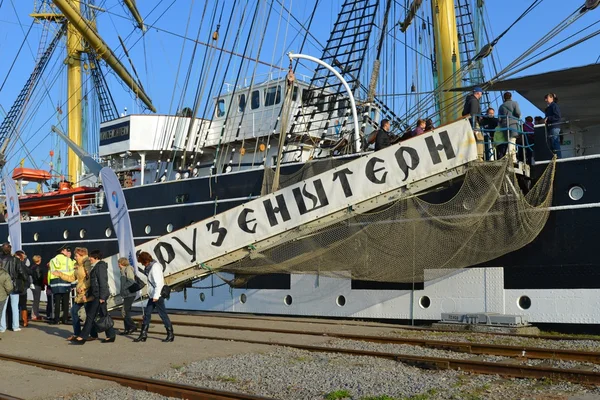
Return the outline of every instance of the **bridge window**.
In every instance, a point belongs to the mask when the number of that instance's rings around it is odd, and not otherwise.
[[[317,102],[316,105],[317,109],[319,112],[323,112],[324,111],[325,101],[325,96],[321,94],[319,94],[317,98]]]
[[[294,86],[293,88],[292,97],[292,101],[296,101],[298,97],[298,90],[299,90],[298,86]]]
[[[238,112],[243,112],[245,111],[246,103],[246,98],[245,94],[242,94],[238,96]]]
[[[251,95],[251,109],[256,109],[260,107],[260,95],[258,90],[254,90]]]
[[[310,93],[308,89],[302,89],[301,96],[301,100],[302,104],[307,105],[308,105],[309,99],[309,93]]]
[[[281,86],[279,85],[276,87],[270,87],[266,89],[265,90],[265,106],[272,106],[281,102]]]
[[[348,100],[343,99],[338,101],[338,106],[337,113],[338,117],[342,117],[344,116],[346,112],[346,108],[348,108],[349,107],[348,102]]]
[[[217,117],[223,117],[225,114],[225,104],[224,99],[218,99],[217,102],[216,109],[216,113]]]

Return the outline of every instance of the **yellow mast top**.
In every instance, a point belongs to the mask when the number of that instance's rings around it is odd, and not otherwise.
[[[440,123],[443,124],[456,119],[460,116],[461,107],[459,94],[456,92],[449,92],[448,89],[459,87],[461,86],[460,76],[456,73],[460,68],[460,60],[458,48],[458,37],[456,23],[456,17],[454,0],[432,0],[432,14],[434,34],[436,63],[438,99],[438,105],[440,112]]]
[[[68,136],[76,145],[82,146],[82,104],[83,92],[82,69],[82,53],[85,52],[86,44],[93,48],[97,56],[101,57],[108,65],[152,112],[157,112],[151,100],[96,31],[95,22],[86,20],[81,12],[81,0],[52,0],[52,4],[48,9],[30,15],[36,19],[67,23],[67,57],[65,61],[67,65],[67,104]],[[68,180],[76,183],[81,173],[81,160],[73,151],[69,150],[68,157]],[[130,10],[140,26],[143,27],[143,22],[133,0],[126,0],[125,3]]]

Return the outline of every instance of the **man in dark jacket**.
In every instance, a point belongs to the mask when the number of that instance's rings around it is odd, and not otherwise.
[[[479,87],[475,87],[472,94],[468,95],[465,101],[462,116],[470,115],[470,120],[472,127],[474,131],[474,135],[477,142],[477,150],[479,159],[483,161],[484,155],[484,139],[483,135],[479,129],[480,123],[480,119],[479,115],[481,112],[479,99],[482,97],[482,89]]]
[[[19,310],[18,306],[19,302],[19,295],[26,292],[27,287],[28,273],[24,263],[12,254],[12,246],[7,242],[2,244],[0,256],[0,265],[9,275],[13,284],[13,289],[9,296],[12,314],[12,327],[13,331],[17,332],[21,330],[19,327]],[[4,305],[2,312],[0,324],[0,330],[6,330],[6,314],[8,307],[8,300]]]
[[[390,141],[390,136],[389,132],[390,128],[390,121],[387,119],[383,119],[380,124],[380,128],[377,132],[377,135],[375,141],[375,151],[385,148],[390,146],[391,142]]]
[[[79,337],[75,338],[71,343],[78,344],[84,344],[89,337],[93,333],[94,321],[98,315],[103,316],[109,315],[106,302],[110,296],[108,281],[108,265],[102,260],[102,255],[99,250],[94,250],[89,255],[89,259],[91,263],[90,280],[90,288],[87,295],[92,299],[86,302],[86,319],[85,324]],[[115,341],[116,335],[114,328],[112,327],[106,331],[106,338],[101,343],[111,343]]]
[[[495,117],[495,109],[489,106],[486,116],[481,119],[481,128],[483,129],[485,144],[485,150],[486,160],[491,160],[493,153],[493,144],[492,144],[495,131],[499,123],[498,118]]]
[[[481,113],[480,104],[479,100],[482,96],[482,89],[479,87],[475,87],[472,94],[470,94],[466,97],[464,106],[462,116],[471,115],[471,122],[473,129],[477,128],[480,120],[479,114]]]

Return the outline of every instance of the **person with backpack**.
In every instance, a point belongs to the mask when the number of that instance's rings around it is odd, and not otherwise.
[[[170,288],[164,284],[164,278],[162,266],[154,261],[151,255],[147,252],[140,252],[137,257],[138,262],[145,266],[144,273],[148,278],[148,297],[147,304],[144,311],[144,318],[142,328],[139,336],[134,342],[146,342],[152,312],[156,309],[167,331],[167,336],[162,342],[174,342],[174,336],[173,327],[166,310],[165,303],[165,297],[168,298],[170,292]]]
[[[120,335],[127,335],[137,331],[137,326],[131,316],[131,309],[137,294],[136,290],[132,292],[129,290],[136,284],[134,271],[127,258],[123,257],[118,259],[118,263],[121,274],[121,296],[123,299],[123,306],[121,312],[124,321],[125,329]]]

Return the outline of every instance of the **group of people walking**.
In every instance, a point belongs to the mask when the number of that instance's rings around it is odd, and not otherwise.
[[[28,324],[27,289],[31,288],[33,295],[33,305],[31,315],[33,320],[40,320],[39,307],[42,290],[47,286],[47,318],[49,324],[68,324],[70,314],[73,333],[66,339],[73,344],[79,345],[98,339],[98,330],[104,330],[106,335],[101,343],[113,343],[116,339],[116,332],[109,317],[107,303],[110,295],[108,276],[108,266],[99,250],[88,251],[85,247],[76,247],[74,253],[67,244],[58,249],[58,254],[43,267],[40,256],[33,256],[34,264],[30,266],[24,251],[18,251],[12,255],[10,243],[4,243],[1,248],[0,261],[0,308],[2,312],[0,324],[0,333],[7,331],[7,310],[9,301],[12,309],[12,329],[15,333],[21,330],[19,322],[19,312],[25,328]],[[149,299],[147,303],[140,335],[133,341],[138,342],[146,342],[152,312],[156,309],[167,331],[167,336],[162,342],[174,342],[173,326],[166,311],[163,268],[146,252],[139,252],[137,261],[144,266],[143,272],[147,277]],[[139,329],[131,315],[132,306],[138,296],[139,282],[136,278],[134,270],[127,258],[120,258],[118,262],[120,273],[119,290],[123,303],[121,312],[125,327],[120,335],[130,335]],[[99,324],[100,319],[106,322]]]

